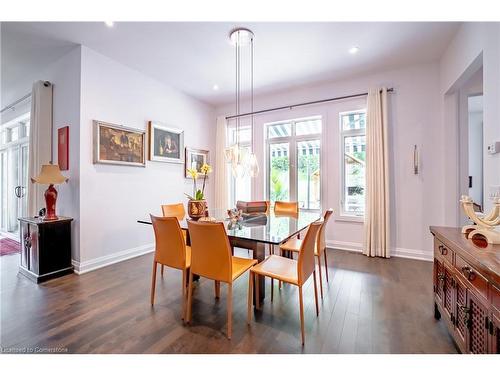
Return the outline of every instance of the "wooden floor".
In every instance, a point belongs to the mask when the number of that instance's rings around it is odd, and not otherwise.
[[[220,301],[215,300],[213,282],[202,279],[194,290],[193,321],[190,327],[181,322],[181,272],[167,268],[163,278],[158,278],[156,305],[151,307],[149,301],[152,253],[78,276],[69,275],[37,286],[17,273],[18,255],[1,256],[1,347],[6,348],[55,348],[59,351],[74,353],[457,353],[443,323],[433,319],[432,278],[432,263],[396,258],[388,260],[368,257],[349,252],[329,250],[330,283],[324,288],[325,296],[320,305],[320,315],[316,318],[311,278],[305,288],[306,342],[304,348],[300,344],[300,330],[297,288],[286,284],[279,292],[276,284],[274,303],[270,302],[269,289],[262,311],[258,311],[250,328],[246,323],[246,310],[248,279],[246,275],[237,280],[234,289],[233,340],[226,339],[226,302],[224,285]]]

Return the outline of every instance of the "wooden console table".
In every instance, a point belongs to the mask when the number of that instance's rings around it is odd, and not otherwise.
[[[442,317],[461,353],[500,353],[500,245],[492,245],[485,243],[474,243],[463,235],[460,228],[442,227],[430,227],[430,231],[434,236],[434,312],[436,320]]]
[[[47,221],[29,217],[30,218],[19,218],[20,224],[21,258],[19,273],[38,283],[73,272],[73,267],[71,263],[71,224],[72,218],[65,217],[61,217],[57,220]]]

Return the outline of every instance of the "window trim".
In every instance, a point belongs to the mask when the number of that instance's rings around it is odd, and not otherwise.
[[[339,112],[338,123],[339,127],[340,153],[339,152],[340,170],[341,174],[340,179],[339,215],[336,220],[340,221],[359,222],[364,222],[365,210],[362,215],[357,215],[351,212],[347,212],[344,208],[345,194],[345,162],[344,158],[345,152],[345,137],[362,136],[366,136],[366,122],[364,129],[355,129],[343,130],[342,117],[348,114],[355,114],[364,113],[366,118],[366,108],[362,109],[351,110]],[[365,180],[365,190],[366,188],[366,178]]]

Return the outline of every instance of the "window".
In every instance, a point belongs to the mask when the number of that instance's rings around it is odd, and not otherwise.
[[[250,201],[251,199],[251,186],[252,182],[250,176],[245,176],[239,179],[233,177],[230,164],[227,164],[228,188],[230,199],[230,206],[235,208],[237,200]],[[251,127],[240,125],[240,138],[239,143],[241,148],[245,149],[247,153],[251,153]],[[236,127],[234,126],[228,126],[227,131],[228,146],[234,145],[237,141],[236,136]]]
[[[276,201],[298,201],[300,209],[319,210],[321,206],[320,185],[320,151],[322,124],[321,117],[316,116],[305,119],[292,120],[276,123],[266,124],[268,165],[267,182],[267,196],[272,204]]]
[[[343,154],[342,179],[342,187],[341,208],[344,215],[364,217],[365,201],[365,175],[366,141],[365,129],[366,117],[366,111],[340,112],[340,119],[341,137]]]

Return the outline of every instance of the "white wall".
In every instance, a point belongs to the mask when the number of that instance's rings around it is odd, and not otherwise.
[[[80,262],[75,266],[84,271],[114,261],[152,250],[154,241],[152,227],[136,223],[138,219],[147,218],[149,213],[160,214],[160,204],[187,201],[184,192],[192,192],[192,186],[189,180],[184,179],[184,165],[158,162],[147,162],[146,168],[96,164],[92,164],[92,120],[100,120],[145,130],[148,120],[156,120],[185,130],[185,146],[210,150],[212,158],[214,157],[215,133],[215,117],[213,108],[85,47],[82,47],[81,95],[80,170]],[[210,180],[208,186],[208,203],[214,198]]]
[[[444,217],[442,206],[444,191],[438,187],[442,185],[441,108],[439,98],[439,68],[437,64],[427,64],[360,77],[349,80],[304,87],[255,98],[255,109],[261,109],[363,92],[372,87],[394,87],[395,93],[391,94],[389,103],[391,171],[391,210],[393,254],[428,259],[432,258],[432,238],[429,232],[429,226],[442,224]],[[338,214],[340,205],[340,146],[338,112],[366,107],[366,98],[343,101],[282,111],[256,117],[256,152],[263,171],[264,149],[263,123],[315,115],[323,115],[322,163],[323,175],[323,207],[333,207]],[[336,215],[334,222],[329,225],[326,238],[331,247],[361,250],[363,241],[363,223],[344,221]],[[413,144],[419,145],[421,160],[421,173],[414,176],[412,166]],[[264,199],[264,172],[254,182],[254,199]],[[233,104],[217,107],[217,113],[221,115],[234,114]],[[248,103],[244,103],[243,112],[247,109]]]
[[[477,64],[483,64],[483,137],[485,145],[494,140],[500,142],[500,23],[464,23],[445,52],[440,62],[440,88],[443,104],[443,136],[455,141],[446,144],[445,171],[444,180],[448,183],[443,187],[447,193],[445,197],[446,224],[451,225],[457,225],[463,216],[458,208],[459,190],[452,187],[457,185],[459,178],[459,170],[457,160],[460,156],[460,149],[456,147],[458,138],[457,127],[458,122],[457,113],[459,109],[459,97],[456,93],[477,69]],[[483,150],[484,187],[483,192],[486,212],[492,207],[492,202],[488,197],[490,186],[500,185],[500,154],[489,155]]]

